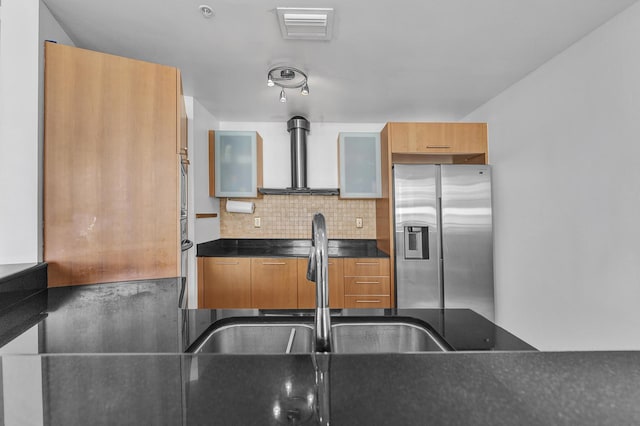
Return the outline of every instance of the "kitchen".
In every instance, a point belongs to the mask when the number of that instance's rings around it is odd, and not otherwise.
[[[633,301],[637,299],[637,237],[634,225],[638,203],[633,182],[639,180],[633,162],[639,146],[633,143],[639,129],[636,119],[638,84],[636,80],[638,61],[630,52],[638,49],[634,28],[638,21],[638,7],[633,6],[487,103],[459,120],[489,122],[489,162],[493,165],[495,198],[496,322],[541,350],[638,350],[638,342],[631,337],[640,324]],[[37,261],[37,197],[23,197],[25,189],[37,194],[37,143],[24,142],[24,151],[7,151],[4,133],[2,159],[15,158],[24,170],[17,170],[13,164],[2,165],[3,173],[24,177],[25,187],[18,191],[3,187],[20,208],[15,213],[3,211],[2,224],[25,229],[19,238],[8,226],[2,231],[8,263]],[[195,135],[199,126],[209,129],[256,130],[265,138],[277,132],[287,136],[282,123],[268,123],[256,120],[246,123],[217,121],[196,98],[193,103]],[[265,150],[265,186],[287,186],[288,167],[278,167],[272,158],[288,156],[286,142]],[[373,120],[378,127],[355,124],[349,127],[317,123],[310,135],[310,146],[314,145],[318,129],[328,128],[333,142],[338,131],[379,130],[392,116]],[[337,165],[335,159],[325,162],[334,169],[324,174],[310,171],[309,181],[318,186],[335,186],[336,181],[323,182],[324,176],[337,176]],[[17,98],[37,104],[37,88],[21,90]],[[22,125],[20,133],[29,141],[37,140],[35,125]],[[206,138],[193,141],[195,151],[206,150]],[[7,17],[9,2],[3,1],[3,17]],[[277,104],[277,91],[265,92]],[[549,237],[554,237],[553,252],[549,252]],[[17,113],[4,107],[3,116]],[[31,124],[37,122],[37,114],[30,119]],[[333,147],[325,151],[333,156]],[[427,117],[436,121],[443,117]]]

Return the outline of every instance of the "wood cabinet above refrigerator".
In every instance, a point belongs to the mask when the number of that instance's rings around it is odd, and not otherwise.
[[[44,260],[49,263],[49,286],[56,286],[171,277],[180,276],[179,176],[181,160],[186,160],[186,123],[179,71],[175,68],[48,42],[45,49],[45,120],[44,143]]]
[[[488,159],[487,136],[487,123],[431,122],[391,122],[386,125],[382,132],[383,136],[388,138],[390,149],[397,162],[409,163],[413,162],[439,164],[486,164]]]

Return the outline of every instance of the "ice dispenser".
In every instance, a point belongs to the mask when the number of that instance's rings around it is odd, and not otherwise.
[[[404,226],[404,259],[429,259],[428,228],[425,226]]]

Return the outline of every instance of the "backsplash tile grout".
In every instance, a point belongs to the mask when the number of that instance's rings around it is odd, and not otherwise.
[[[230,213],[226,211],[226,199],[221,199],[220,214],[220,238],[311,238],[311,222],[313,214],[320,212],[324,214],[327,224],[327,231],[330,239],[375,239],[376,227],[376,219],[375,200],[355,200],[341,199],[337,196],[274,195],[266,195],[259,199],[252,200],[255,204],[254,214]],[[261,217],[261,228],[255,228],[253,220],[257,217]],[[356,228],[356,217],[361,217],[363,221],[363,228]]]

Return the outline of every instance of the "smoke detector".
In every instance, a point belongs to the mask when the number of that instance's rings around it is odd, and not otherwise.
[[[334,8],[299,8],[279,7],[276,9],[283,39],[290,39],[313,40],[330,40],[332,36],[333,20]]]

